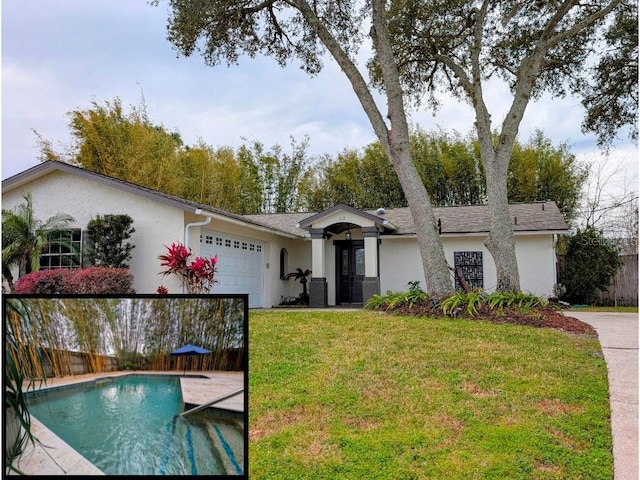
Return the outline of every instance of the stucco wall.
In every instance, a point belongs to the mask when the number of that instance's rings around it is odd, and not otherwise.
[[[547,297],[552,296],[555,285],[557,281],[556,276],[556,260],[553,235],[522,235],[517,237],[516,250],[516,254],[519,266],[521,286],[521,290],[525,292],[530,292],[540,296]]]
[[[516,240],[516,255],[518,260],[522,291],[546,297],[552,294],[555,281],[555,259],[552,235],[517,235]],[[426,287],[421,261],[415,238],[383,238],[380,248],[381,293],[388,291],[406,291],[408,281],[420,280],[421,289]],[[443,245],[447,261],[450,266],[454,266],[454,251],[483,251],[484,289],[489,292],[495,290],[497,283],[495,265],[489,252],[483,244],[484,236],[472,236],[460,238],[443,238]]]
[[[179,282],[167,276],[164,280],[158,273],[161,269],[157,256],[165,252],[164,245],[184,241],[184,215],[181,210],[99,183],[78,176],[56,171],[32,182],[28,186],[2,193],[2,208],[10,209],[24,202],[23,195],[29,191],[33,199],[33,207],[36,218],[43,221],[58,213],[66,213],[76,218],[74,227],[85,229],[89,221],[98,214],[127,214],[134,220],[133,225],[135,231],[129,240],[135,247],[131,253],[130,269],[134,275],[134,287],[137,293],[154,293],[159,285],[163,284],[173,293],[180,293]]]

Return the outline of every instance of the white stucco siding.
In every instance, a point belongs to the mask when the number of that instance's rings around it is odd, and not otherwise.
[[[336,248],[332,241],[325,242],[325,262],[326,260],[325,272],[327,284],[327,301],[328,305],[336,305]],[[354,239],[357,238],[354,234]]]
[[[516,254],[518,262],[522,290],[544,297],[551,296],[556,281],[555,268],[555,259],[552,235],[516,235]],[[416,239],[415,238],[383,238],[380,248],[380,288],[382,295],[389,291],[405,291],[410,281],[419,280],[421,288],[426,289],[425,279]],[[496,291],[497,279],[495,264],[491,255],[483,244],[484,236],[455,237],[442,238],[446,260],[450,266],[454,267],[454,252],[462,252],[481,251],[483,259],[483,277],[484,290],[488,292]]]
[[[162,278],[160,263],[157,257],[165,252],[164,245],[184,241],[184,213],[180,210],[85,178],[57,171],[31,182],[28,186],[3,193],[2,200],[2,208],[10,209],[24,202],[23,195],[28,192],[32,194],[34,211],[37,219],[44,220],[58,213],[66,213],[76,218],[74,227],[85,229],[89,221],[99,214],[127,214],[134,220],[133,226],[136,230],[128,241],[136,246],[131,253],[130,269],[134,277],[134,287],[137,293],[154,293],[159,285],[164,285],[173,293],[180,293],[179,282],[171,277]]]
[[[274,242],[274,254],[273,266],[274,264],[273,279],[274,287],[272,290],[271,305],[279,305],[286,297],[297,297],[302,291],[302,284],[296,279],[280,280],[280,252],[282,248],[286,248],[288,259],[285,274],[296,271],[297,267],[303,270],[311,269],[311,241],[298,240],[294,239],[281,238],[276,242]],[[309,289],[311,276],[307,277],[307,289]]]
[[[554,240],[553,235],[520,235],[516,237],[516,254],[518,262],[520,275],[521,290],[525,292],[529,292],[546,298],[552,296],[556,282],[556,261]]]
[[[420,287],[424,290],[426,286],[422,264],[416,239],[403,237],[389,238],[383,237],[379,248],[380,266],[379,270],[380,278],[380,293],[384,295],[388,291],[398,292],[407,290],[407,285],[409,281],[420,281]]]

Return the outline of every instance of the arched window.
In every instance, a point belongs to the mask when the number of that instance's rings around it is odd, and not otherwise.
[[[286,249],[282,248],[280,252],[280,278],[283,279],[285,278],[288,272],[288,253]]]

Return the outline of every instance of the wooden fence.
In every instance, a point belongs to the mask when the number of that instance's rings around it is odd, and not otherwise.
[[[638,253],[631,255],[621,255],[622,264],[613,278],[607,291],[597,291],[596,304],[606,306],[638,306]]]
[[[140,356],[134,361],[129,363],[129,367],[137,370],[194,371],[209,370],[232,371],[242,371],[246,368],[243,349],[234,349],[205,355],[189,356],[181,356],[161,355],[151,359]],[[86,353],[55,349],[41,349],[45,377],[52,377],[90,373],[116,371],[119,366],[117,358],[113,356],[99,355],[91,355]],[[41,376],[41,372],[29,370],[26,375],[37,378]]]
[[[110,371],[117,369],[117,360],[114,356],[100,355],[91,355],[86,353],[64,350],[46,348],[41,350],[44,370],[46,377],[51,377],[71,375],[78,375],[88,373]]]

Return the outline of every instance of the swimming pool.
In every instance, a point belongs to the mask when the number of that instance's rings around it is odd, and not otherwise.
[[[198,412],[185,417],[178,416],[184,409],[179,377],[164,375],[135,375],[95,380],[91,382],[39,392],[32,395],[29,401],[31,414],[83,456],[106,474],[137,475],[237,475],[243,474],[244,426],[242,421],[231,418],[223,418],[208,411]]]

